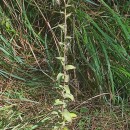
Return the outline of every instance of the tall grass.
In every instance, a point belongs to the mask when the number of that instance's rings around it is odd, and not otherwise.
[[[95,89],[100,91],[101,93],[105,91],[109,91],[113,96],[121,95],[123,94],[118,94],[124,91],[127,93],[128,91],[127,89],[129,85],[129,51],[130,33],[129,26],[128,22],[126,22],[127,17],[125,17],[117,12],[108,5],[103,1],[101,1],[99,7],[95,5],[90,8],[85,5],[79,6],[79,8],[77,7],[75,16],[78,20],[74,23],[77,24],[74,28],[74,33],[76,41],[75,43],[75,47],[78,53],[79,52],[76,57],[80,57],[80,60],[76,63],[78,66],[80,72],[86,81],[87,83],[85,86],[86,89],[93,88],[92,92]],[[126,81],[124,84],[124,80]],[[120,92],[118,93],[118,89]],[[82,65],[83,69],[81,67]],[[123,68],[124,72],[122,70]]]

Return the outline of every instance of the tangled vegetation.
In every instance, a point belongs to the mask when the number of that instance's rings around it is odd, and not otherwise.
[[[130,125],[129,123],[130,119],[130,65],[130,0],[46,0],[1,0],[0,3],[0,91],[0,129],[3,130],[130,130]]]

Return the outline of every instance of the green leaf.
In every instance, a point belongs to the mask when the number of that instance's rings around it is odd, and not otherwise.
[[[72,122],[72,118],[70,112],[66,109],[64,109],[62,113],[62,115],[66,121],[71,122]]]
[[[85,113],[88,112],[88,108],[84,107],[83,106],[80,110],[81,113]]]
[[[65,59],[64,57],[56,57],[56,59],[60,60],[62,65],[64,65]]]
[[[63,62],[65,61],[65,58],[63,57],[57,57],[55,58]]]
[[[65,85],[64,89],[66,93],[70,94],[70,90],[68,85]]]
[[[58,112],[56,111],[52,111],[51,114],[56,115],[58,115]]]
[[[66,36],[66,39],[72,39],[72,37],[70,36]]]
[[[69,130],[68,127],[64,127],[63,130]]]
[[[65,69],[68,70],[76,69],[77,68],[72,65],[66,65]]]
[[[57,76],[57,81],[60,81],[62,78],[64,74],[63,73],[59,73]]]
[[[4,19],[1,21],[1,25],[5,25],[6,21]]]
[[[70,114],[72,118],[76,118],[78,116],[74,113],[70,113]]]
[[[64,82],[68,83],[69,81],[69,75],[65,75],[65,77]]]
[[[59,88],[63,89],[63,85],[59,85]]]
[[[64,96],[63,94],[64,98],[68,98],[72,100],[73,101],[74,101],[74,97],[71,93],[68,85],[65,85],[64,89],[65,91]]]
[[[59,99],[56,99],[54,105],[64,105],[65,103]]]
[[[6,22],[6,28],[9,29],[10,28],[10,24],[7,20]]]
[[[59,42],[59,45],[64,45],[64,42]]]
[[[64,94],[64,98],[68,98],[72,100],[73,102],[74,100],[74,96],[72,94],[66,93]]]

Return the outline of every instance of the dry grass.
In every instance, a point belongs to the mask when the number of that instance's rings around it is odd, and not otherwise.
[[[37,127],[36,130],[50,130],[52,129],[47,127],[56,121],[54,117],[48,113],[54,110],[53,105],[52,106],[54,99],[53,100],[54,94],[54,90],[47,90],[47,88],[43,88],[43,86],[40,86],[34,89],[27,86],[25,86],[25,84],[21,82],[12,80],[8,81],[3,81],[2,78],[0,82],[2,87],[3,86],[4,86],[4,90],[1,89],[1,96],[0,94],[1,99],[0,102],[1,120],[5,120],[7,124],[10,124],[10,128],[13,128],[13,126],[17,126],[18,124],[22,125],[16,129],[22,129],[28,128],[28,129],[42,121],[47,115],[52,116],[52,120],[45,122]],[[85,104],[84,104],[79,107],[78,106],[84,102],[84,100],[80,101],[77,101],[69,106],[69,109],[76,112],[78,116],[70,126],[70,130],[129,130],[130,128],[130,110],[126,108],[130,106],[128,106],[122,109],[118,106],[111,106],[99,104],[99,101],[97,97],[96,99],[89,101]],[[17,116],[17,118],[13,117]],[[50,93],[47,92],[49,91]],[[12,115],[14,114],[15,116]]]

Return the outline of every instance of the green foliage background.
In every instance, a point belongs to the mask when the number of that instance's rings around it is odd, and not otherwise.
[[[97,94],[109,93],[110,97],[104,96],[104,99],[111,100],[116,103],[121,101],[124,99],[128,102],[130,94],[130,0],[121,0],[117,1],[105,0],[94,1],[90,0],[70,0],[71,7],[67,10],[67,13],[73,13],[67,22],[68,28],[68,33],[72,38],[68,42],[68,48],[69,50],[67,55],[69,63],[73,64],[77,69],[71,72],[71,78],[70,83],[74,96],[79,90],[80,92],[77,98],[84,97],[88,98]],[[61,12],[64,2],[61,0],[60,4],[54,0],[1,0],[0,3],[0,66],[0,72],[1,78],[21,81],[28,86],[35,88],[40,84],[46,88],[53,89],[56,75],[61,71],[62,67],[56,59],[62,52],[63,47],[59,46],[59,41],[64,38],[59,26],[63,21],[63,16]]]

